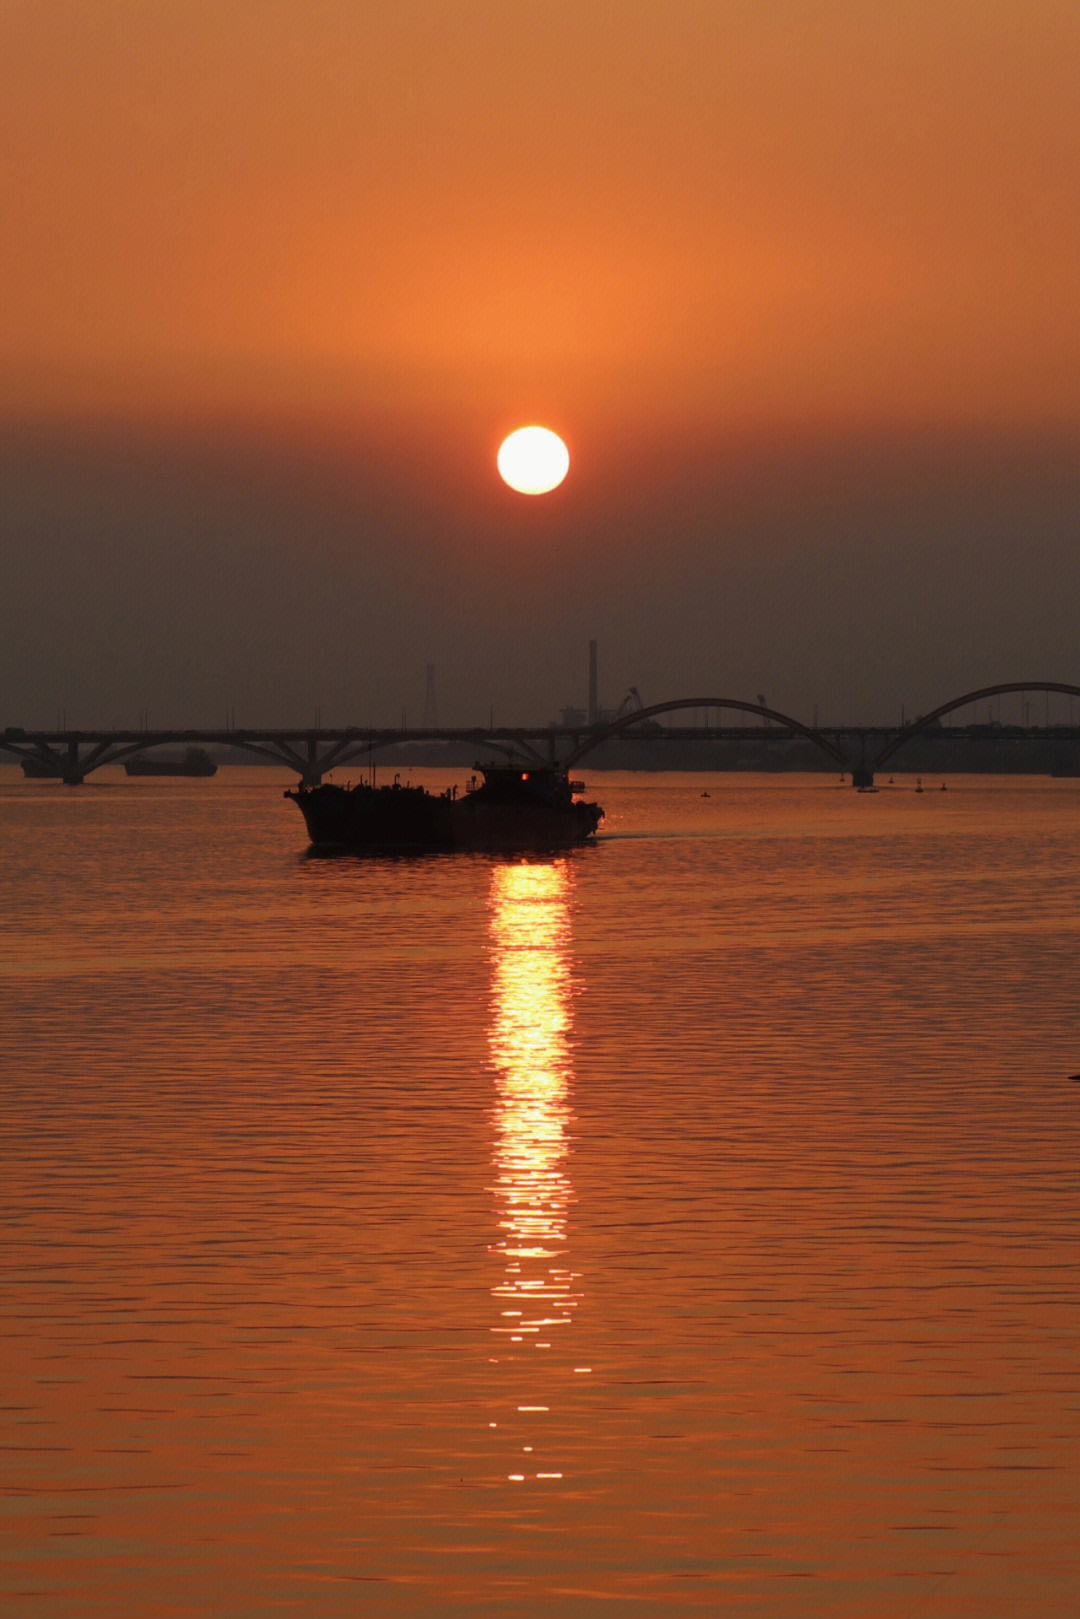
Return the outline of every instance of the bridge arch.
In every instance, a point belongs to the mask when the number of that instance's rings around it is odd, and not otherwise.
[[[165,745],[196,744],[225,747],[295,770],[305,783],[313,786],[330,770],[358,762],[371,764],[377,752],[400,744],[428,741],[469,743],[479,748],[490,748],[510,758],[526,754],[540,765],[545,758],[524,730],[505,730],[496,734],[478,727],[373,730],[352,728],[343,731],[297,730],[267,731],[185,729],[176,731],[102,732],[39,732],[11,726],[0,732],[0,754],[41,765],[47,774],[74,786],[82,783],[89,774],[103,766],[120,764],[130,757]]]
[[[695,697],[664,702],[633,711],[594,730],[573,748],[563,763],[567,771],[601,743],[657,715],[695,708],[722,708],[731,709],[774,721],[811,741],[845,772],[852,770],[852,764],[839,748],[816,731],[790,716],[757,703],[727,698]]]
[[[886,744],[873,763],[873,770],[879,769],[917,735],[931,727],[944,716],[976,701],[1000,695],[1022,692],[1045,692],[1080,697],[1080,687],[1066,683],[1038,681],[1021,681],[996,684],[974,690],[940,705],[904,728]]]
[[[359,762],[372,767],[377,752],[403,744],[430,742],[464,742],[499,752],[511,759],[527,753],[537,764],[544,764],[543,756],[524,733],[517,733],[501,738],[476,727],[446,729],[427,727],[414,730],[389,730],[378,732],[349,731],[320,756],[316,751],[315,736],[311,736],[307,761],[295,751],[280,743],[270,746],[250,742],[237,735],[232,745],[244,747],[277,763],[288,763],[298,769],[306,785],[317,785],[323,775],[334,769]]]

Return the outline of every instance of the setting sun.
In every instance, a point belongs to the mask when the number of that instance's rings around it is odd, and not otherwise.
[[[569,455],[566,445],[558,435],[543,426],[531,425],[517,429],[504,440],[499,449],[497,459],[498,470],[505,483],[517,492],[533,495],[547,493],[563,482],[569,467]]]

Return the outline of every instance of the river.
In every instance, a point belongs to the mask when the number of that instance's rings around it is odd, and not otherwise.
[[[0,769],[0,949],[3,1277],[0,1607],[22,1619],[241,1619],[469,1615],[529,1619],[685,1614],[846,1619],[1066,1619],[1080,1582],[1080,782],[1008,777],[909,778],[863,795],[827,776],[599,774],[585,779],[607,812],[597,843],[555,860],[311,858],[282,771],[227,766],[212,781],[138,780],[103,771],[75,790]]]

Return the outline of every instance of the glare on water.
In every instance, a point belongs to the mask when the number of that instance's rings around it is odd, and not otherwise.
[[[608,812],[597,844],[554,859],[310,859],[280,773],[236,767],[206,782],[131,782],[105,772],[74,790],[0,769],[0,939],[3,1279],[0,1354],[3,1611],[54,1619],[164,1619],[164,1615],[577,1615],[666,1613],[1063,1619],[1076,1609],[1080,1488],[1080,1083],[1080,795],[1074,782],[952,777],[947,791],[856,793],[827,777],[593,776],[588,788]]]
[[[567,1034],[571,1008],[569,915],[570,863],[564,862],[497,865],[491,869],[493,1011],[490,1040],[497,1090],[495,1163],[497,1192],[503,1207],[497,1251],[505,1257],[505,1273],[493,1290],[501,1305],[499,1324],[491,1329],[504,1340],[492,1365],[519,1360],[515,1345],[541,1352],[551,1350],[553,1336],[571,1322],[581,1280],[569,1266],[566,1223],[571,1191],[566,1165],[571,1065]],[[524,1426],[504,1417],[498,1427],[530,1437],[514,1458],[513,1481],[562,1479],[548,1458],[542,1469],[535,1424]],[[547,1404],[517,1406],[516,1416],[547,1413]]]

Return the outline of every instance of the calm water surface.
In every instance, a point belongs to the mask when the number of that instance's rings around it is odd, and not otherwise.
[[[608,810],[600,843],[557,860],[311,858],[282,772],[227,768],[210,782],[133,781],[103,773],[74,791],[0,770],[0,947],[3,1299],[0,1339],[2,1611],[34,1619],[384,1615],[589,1615],[1072,1616],[1080,1587],[1080,973],[1080,782],[960,778],[860,795],[826,777],[595,775],[589,788]]]

